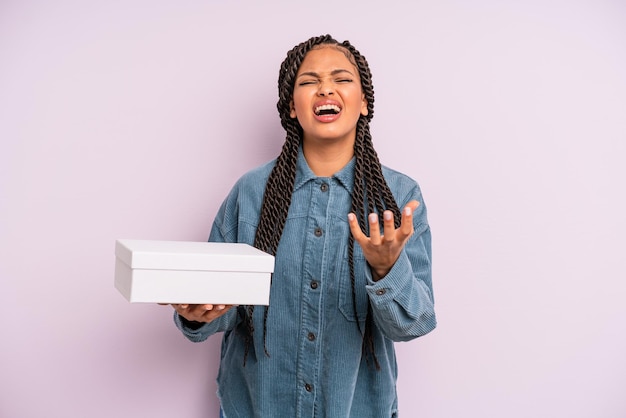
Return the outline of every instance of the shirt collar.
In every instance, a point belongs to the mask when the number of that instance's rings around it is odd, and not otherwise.
[[[296,171],[296,176],[294,186],[294,191],[300,188],[307,182],[318,178],[311,170],[303,154],[302,146],[299,147]],[[353,157],[344,167],[332,176],[334,178],[347,190],[351,192],[354,184],[354,170],[355,158]]]

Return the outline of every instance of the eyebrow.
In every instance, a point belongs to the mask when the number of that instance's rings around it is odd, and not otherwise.
[[[354,76],[354,74],[348,70],[344,69],[337,69],[330,72],[331,76],[334,76],[338,74],[344,73],[344,72]],[[299,78],[305,76],[310,76],[318,78],[321,76],[317,73],[312,71],[308,72],[304,72],[296,77]]]

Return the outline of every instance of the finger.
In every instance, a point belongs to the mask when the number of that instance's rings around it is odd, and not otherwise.
[[[204,304],[206,305],[202,305],[202,311],[199,311],[198,314],[201,320],[205,320],[205,318],[210,318],[211,316],[215,311],[216,306],[211,304]]]
[[[373,245],[379,245],[381,242],[381,235],[379,222],[377,213],[371,213],[368,217],[370,233],[370,240]]]
[[[235,305],[216,305],[215,304],[214,309],[206,311],[204,315],[202,315],[201,320],[204,321],[209,322],[225,314],[228,310],[234,306]]]
[[[214,305],[201,304],[191,304],[193,305],[185,304],[180,304],[177,311],[180,315],[189,320],[196,321],[202,321],[205,314],[212,311]]]
[[[194,309],[187,304],[174,304],[172,305],[177,312],[182,315],[188,315]]]
[[[388,242],[392,242],[395,238],[395,228],[393,212],[386,210],[383,213],[384,241]]]
[[[418,206],[419,206],[419,202],[413,200],[406,205],[402,211],[402,215],[401,224],[399,229],[400,239],[404,239],[408,238],[412,234],[414,230],[413,225],[413,213]]]
[[[412,212],[415,212],[418,207],[419,207],[420,203],[416,200],[410,200],[412,201],[408,202],[406,206],[407,206],[411,208]]]
[[[356,216],[353,212],[348,214],[348,219],[350,230],[355,240],[360,243],[364,242],[367,238],[361,229]]]
[[[189,315],[193,315],[193,314],[198,312],[200,305],[192,304],[193,305],[187,304],[173,304],[174,307],[179,314]]]

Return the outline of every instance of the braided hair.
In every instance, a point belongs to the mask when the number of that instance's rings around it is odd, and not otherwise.
[[[276,253],[286,220],[294,186],[298,153],[303,136],[303,130],[296,118],[290,117],[291,105],[297,73],[307,53],[314,49],[332,45],[342,51],[359,72],[362,90],[367,103],[367,115],[360,115],[357,125],[354,152],[355,161],[354,184],[352,194],[351,211],[356,214],[361,229],[369,234],[367,216],[371,212],[381,213],[385,210],[391,210],[394,214],[396,228],[400,223],[400,210],[383,176],[380,162],[373,145],[369,127],[369,123],[373,116],[374,93],[369,66],[365,58],[347,41],[340,43],[329,35],[313,37],[290,50],[281,65],[278,80],[279,99],[277,105],[282,125],[286,132],[286,139],[266,184],[259,220],[254,242],[255,247],[272,255]],[[348,233],[348,259],[354,312],[358,329],[363,337],[362,351],[368,363],[371,357],[376,368],[380,368],[375,353],[372,330],[373,320],[371,307],[369,303],[363,330],[357,314],[354,262],[354,237]],[[246,327],[244,361],[245,365],[254,330],[252,315],[255,307],[249,305],[246,309]],[[269,306],[264,310],[263,331],[264,354],[269,355],[266,345],[266,331]]]

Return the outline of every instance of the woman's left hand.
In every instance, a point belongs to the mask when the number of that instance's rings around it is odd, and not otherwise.
[[[413,213],[419,205],[418,201],[412,200],[403,208],[402,212],[401,223],[398,229],[395,228],[393,214],[391,211],[384,211],[383,216],[383,233],[381,236],[378,215],[372,212],[368,217],[370,232],[370,237],[366,236],[361,229],[354,213],[348,214],[348,219],[351,232],[355,240],[361,247],[365,257],[371,268],[373,280],[377,281],[383,278],[391,269],[398,258],[404,246],[414,231],[413,224]]]

